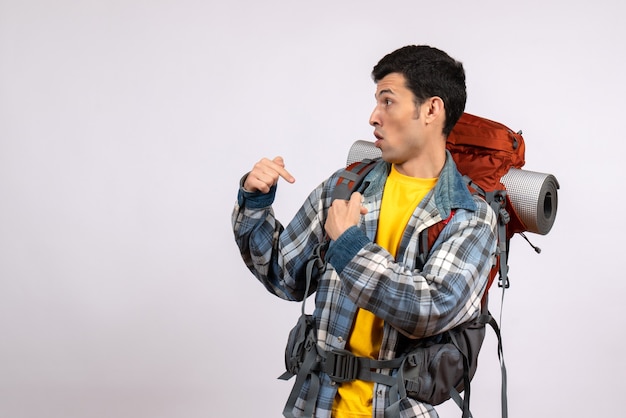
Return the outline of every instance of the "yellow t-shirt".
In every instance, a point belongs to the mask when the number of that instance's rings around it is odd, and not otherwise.
[[[377,231],[376,242],[395,256],[406,226],[416,207],[437,182],[437,178],[422,179],[401,175],[393,165],[385,185]],[[374,383],[356,380],[351,382],[342,383],[338,390],[333,406],[332,418],[372,418],[373,389]],[[383,335],[383,321],[367,310],[359,309],[356,316],[346,349],[350,350],[356,356],[372,358],[378,358]]]

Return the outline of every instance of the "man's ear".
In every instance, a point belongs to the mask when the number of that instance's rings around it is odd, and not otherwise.
[[[438,96],[434,96],[426,100],[423,110],[424,110],[425,121],[428,123],[432,123],[438,120],[442,125],[445,120],[445,105],[442,99]]]

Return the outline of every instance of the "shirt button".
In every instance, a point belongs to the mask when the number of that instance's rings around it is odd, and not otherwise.
[[[343,337],[339,336],[338,339],[338,340],[341,344],[343,341]]]

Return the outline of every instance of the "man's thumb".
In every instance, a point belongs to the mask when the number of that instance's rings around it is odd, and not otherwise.
[[[350,198],[350,204],[355,204],[360,206],[362,204],[362,200],[363,198],[361,194],[362,193],[356,192],[352,193],[352,194]]]

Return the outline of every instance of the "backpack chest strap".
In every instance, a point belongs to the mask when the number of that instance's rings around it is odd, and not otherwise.
[[[322,357],[321,366],[321,370],[329,376],[331,380],[338,383],[349,382],[355,380],[360,380],[374,382],[384,384],[390,386],[396,384],[396,378],[388,375],[376,372],[377,369],[398,369],[404,360],[404,356],[390,360],[377,360],[369,358],[356,356],[347,350],[339,350],[325,351],[318,348],[318,353]]]

